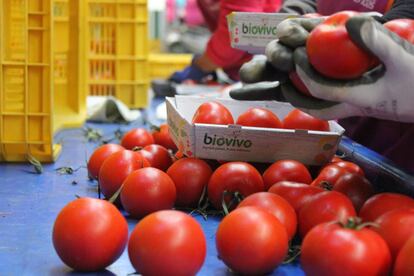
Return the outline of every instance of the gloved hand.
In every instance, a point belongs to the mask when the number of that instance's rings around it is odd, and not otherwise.
[[[312,115],[324,119],[338,119],[353,116],[367,116],[404,122],[414,122],[414,94],[412,78],[414,74],[414,46],[388,30],[372,18],[364,16],[358,16],[348,20],[346,27],[352,40],[361,47],[378,57],[383,64],[368,72],[358,79],[349,81],[341,81],[329,79],[316,72],[309,63],[305,48],[298,48],[294,53],[294,61],[296,65],[296,71],[313,96],[330,101],[335,101],[340,103],[326,108],[307,107],[301,103],[291,103]],[[293,92],[288,89],[284,89],[284,96]]]
[[[199,57],[198,56],[194,56],[192,60],[191,65],[188,66],[182,70],[174,73],[170,76],[169,80],[176,83],[181,83],[186,80],[192,80],[196,82],[201,82],[202,80],[203,79],[209,75],[210,75],[214,72],[205,72],[195,64],[195,60]]]
[[[305,45],[309,32],[317,25],[324,20],[321,16],[320,18],[297,18],[285,20],[278,25],[276,32],[277,39],[269,43],[266,48],[265,56],[256,58],[242,66],[240,70],[240,78],[242,82],[251,84],[245,87],[230,91],[230,96],[235,99],[240,100],[272,100],[283,101],[284,97],[282,96],[281,87],[290,83],[288,73],[294,69],[293,56],[293,52],[296,47]],[[257,85],[252,84],[257,83]]]

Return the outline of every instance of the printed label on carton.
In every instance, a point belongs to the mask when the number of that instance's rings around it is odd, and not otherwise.
[[[260,13],[238,12],[233,12],[227,16],[228,26],[229,27],[231,43],[232,47],[246,51],[252,54],[263,54],[268,43],[276,38],[276,29],[278,24],[285,19],[289,18],[298,17],[294,14],[284,13]]]

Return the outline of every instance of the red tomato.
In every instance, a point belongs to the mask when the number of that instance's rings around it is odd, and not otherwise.
[[[263,108],[250,108],[239,116],[236,123],[237,124],[244,126],[258,127],[271,128],[282,128],[282,123],[276,115],[271,111],[267,109]]]
[[[282,223],[286,230],[288,235],[288,240],[292,239],[296,232],[297,224],[297,219],[295,211],[291,205],[285,199],[278,195],[273,193],[265,192],[261,192],[250,195],[241,201],[237,208],[249,206],[253,206],[262,208],[269,212],[273,215]]]
[[[123,150],[113,154],[106,159],[102,165],[99,175],[99,183],[102,193],[106,198],[110,198],[121,186],[123,182],[127,177],[132,172],[141,168],[150,166],[149,162],[138,153],[128,150]]]
[[[167,124],[161,124],[158,128],[153,131],[152,134],[154,141],[155,144],[158,144],[166,148],[175,151],[179,150],[177,148],[169,133],[169,128]]]
[[[264,186],[262,177],[258,171],[250,164],[243,162],[229,162],[222,165],[213,172],[209,181],[207,190],[208,192],[208,197],[213,206],[217,209],[222,209],[222,203],[224,192],[238,192],[245,197],[254,193],[264,191]],[[233,198],[229,195],[224,197],[226,203],[228,206]]]
[[[333,190],[344,194],[351,200],[356,211],[359,212],[359,211],[366,200],[376,193],[371,183],[363,176],[359,174],[355,173],[346,173],[338,178],[334,185]]]
[[[123,187],[120,196],[122,205],[127,212],[134,218],[141,218],[153,212],[166,209],[171,209],[174,205],[176,197],[176,191],[174,183],[166,173],[156,168],[148,167],[132,172],[123,183]]]
[[[393,276],[410,276],[414,275],[414,236],[407,241],[398,254],[395,262],[394,267]]]
[[[308,184],[312,182],[312,178],[308,170],[305,165],[298,161],[294,160],[279,160],[274,163],[268,168],[266,170],[263,175],[265,187],[266,192],[272,185],[281,181],[289,181]]]
[[[390,249],[392,255],[394,259],[396,258],[398,253],[403,246],[408,240],[409,238],[414,236],[414,209],[398,209],[387,212],[374,221],[379,226],[371,228],[379,233],[384,239],[387,243]]]
[[[332,190],[334,185],[339,178],[344,175],[348,173],[348,171],[344,168],[337,166],[336,163],[332,163],[334,164],[329,164],[324,167],[323,168],[319,173],[318,175],[310,185],[315,186],[323,188],[330,190]]]
[[[394,19],[383,24],[384,27],[397,34],[411,43],[414,44],[414,20],[410,19]]]
[[[394,193],[381,193],[373,196],[368,199],[364,204],[361,209],[359,213],[359,217],[360,217],[365,221],[369,221],[373,222],[382,215],[389,211],[396,209],[407,208],[414,208],[414,200],[411,198],[405,195]]]
[[[306,86],[302,81],[296,71],[293,71],[289,72],[289,78],[293,85],[298,91],[307,96],[313,97]]]
[[[123,147],[117,144],[105,144],[107,145],[103,145],[96,149],[90,157],[87,165],[88,171],[89,176],[94,179],[98,179],[99,171],[103,163],[106,159],[108,157],[112,154],[116,152],[120,151],[124,149]]]
[[[65,264],[74,269],[80,271],[97,271],[102,270],[117,260],[121,255],[127,243],[128,237],[128,226],[126,220],[113,204],[103,200],[91,198],[79,198],[66,205],[59,213],[55,221],[53,228],[53,245],[58,255]]]
[[[325,131],[329,131],[329,124],[327,121],[318,119],[298,109],[294,109],[290,112],[289,112],[283,120],[283,127],[287,129],[301,129],[306,130]]]
[[[299,232],[302,238],[315,226],[321,223],[334,221],[345,222],[350,217],[356,216],[356,213],[351,201],[344,195],[338,192],[332,191],[326,191],[314,195],[303,205],[299,212],[298,220]]]
[[[128,246],[128,250],[129,258],[134,268],[142,275],[169,275],[173,276],[190,275],[195,275],[203,265],[206,254],[206,240],[201,227],[195,219],[188,215],[182,212],[173,210],[165,210],[156,212],[147,216],[140,221],[132,231]]]
[[[344,25],[348,19],[359,14],[357,12],[349,11],[341,11],[330,16],[322,23],[315,27],[311,32],[307,40],[306,48],[310,64],[320,73],[328,77],[338,79],[352,79],[358,77],[377,64],[377,60],[373,55],[359,47],[352,41]]]
[[[146,159],[147,159],[151,166],[152,167],[157,168],[163,171],[167,170],[173,162],[172,158],[170,154],[166,148],[160,145],[155,144],[151,144],[151,145],[146,146],[141,150],[138,152]]]
[[[334,163],[339,162],[344,160],[340,158],[341,157],[335,156],[331,158],[333,159],[330,160],[330,163]]]
[[[345,161],[341,160],[341,161],[334,162],[334,165],[341,167],[345,169],[349,172],[352,173],[356,173],[361,175],[364,176],[365,174],[361,167],[354,163],[349,161]]]
[[[311,186],[308,184],[298,183],[287,181],[281,181],[271,186],[268,192],[277,194],[279,195],[289,202],[291,206],[295,209],[296,213],[298,214],[301,207],[315,194],[323,192],[324,190],[318,187]]]
[[[301,249],[301,265],[306,275],[311,276],[334,276],[362,275],[366,276],[389,275],[391,267],[391,257],[386,243],[377,233],[367,228],[357,229],[347,226],[343,226],[339,223],[324,223],[316,226],[307,234],[303,241]]]
[[[237,209],[233,211],[222,220],[218,227],[216,235],[216,244],[219,258],[229,267],[234,271],[241,274],[262,275],[270,272],[282,263],[287,253],[288,247],[288,237],[284,226],[271,214],[261,208],[249,206]]]
[[[193,123],[214,124],[224,124],[222,125],[234,124],[234,120],[231,113],[223,104],[216,102],[206,102],[199,106],[194,115],[192,121]]]
[[[150,132],[145,129],[141,128],[136,128],[127,132],[123,137],[121,141],[121,145],[125,148],[131,150],[135,148],[136,147],[141,147],[141,148],[154,143],[154,141],[153,137]]]
[[[207,187],[208,182],[213,172],[209,165],[205,161],[195,158],[183,158],[173,163],[167,171],[167,173],[171,178],[175,185],[177,194],[176,205],[186,207],[196,207],[202,195],[203,190]]]

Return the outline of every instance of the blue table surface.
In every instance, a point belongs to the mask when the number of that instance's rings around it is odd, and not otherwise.
[[[44,171],[41,175],[30,173],[34,168],[27,164],[18,164],[6,163],[0,164],[0,275],[126,275],[134,272],[134,268],[130,265],[126,249],[121,257],[104,271],[88,274],[75,272],[61,262],[54,250],[51,237],[54,220],[61,209],[77,195],[83,197],[97,197],[97,189],[96,184],[88,181],[85,165],[87,158],[98,144],[86,141],[80,129],[66,129],[58,133],[55,139],[63,144],[62,152],[56,163],[44,165]],[[209,217],[206,221],[200,216],[194,216],[201,225],[207,239],[207,256],[203,266],[197,275],[232,275],[218,258],[215,246],[215,232],[219,223],[219,217]],[[122,125],[108,124],[88,124],[91,127],[102,130],[105,136],[109,137],[119,127],[124,130],[140,126],[139,124]],[[305,275],[297,263],[278,267],[271,275]],[[153,113],[154,107],[161,101],[153,101],[147,112],[148,119],[153,123],[160,123],[155,118]],[[81,168],[71,175],[62,175],[55,170],[61,167]],[[130,232],[138,222],[133,219],[127,219]],[[77,184],[71,184],[74,180]]]

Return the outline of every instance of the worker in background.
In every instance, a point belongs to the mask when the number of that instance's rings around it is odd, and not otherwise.
[[[379,7],[376,11],[385,12],[384,16],[367,18],[359,18],[351,19],[347,25],[351,38],[361,46],[366,48],[378,57],[384,65],[378,69],[376,73],[365,76],[361,79],[348,82],[331,80],[323,77],[315,72],[309,64],[303,46],[294,50],[294,64],[299,76],[313,95],[326,100],[335,101],[339,103],[327,108],[317,110],[303,105],[297,106],[313,115],[326,119],[337,119],[346,118],[339,121],[346,131],[346,136],[394,161],[398,165],[414,174],[414,108],[414,98],[412,86],[412,76],[414,76],[414,47],[386,30],[380,23],[399,18],[407,18],[414,19],[414,0],[396,0],[389,11],[386,10],[390,7],[390,1],[329,1],[316,1],[317,5],[314,10],[326,15],[333,13],[341,9],[352,9],[350,5],[362,8],[353,10],[366,11]],[[295,28],[301,28],[312,20],[302,18],[300,23],[295,24]],[[240,99],[240,95],[233,93],[232,98]],[[279,32],[278,37],[284,37]],[[297,9],[300,14],[304,12]],[[260,98],[256,94],[255,99]],[[340,3],[344,3],[343,7]]]

